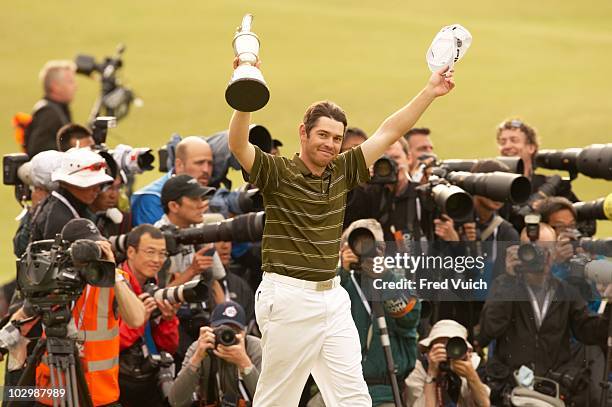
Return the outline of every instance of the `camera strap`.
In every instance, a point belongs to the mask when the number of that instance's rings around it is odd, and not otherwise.
[[[365,357],[367,354],[372,340],[373,334],[373,329],[372,310],[370,305],[365,295],[361,289],[359,284],[356,279],[354,275],[354,270],[350,269],[350,278],[363,304],[365,309],[368,314],[370,322],[368,327],[368,331],[366,341],[366,345],[362,352],[362,357]]]
[[[542,307],[540,308],[537,298],[532,289],[527,284],[527,289],[531,302],[538,331],[542,324],[552,300],[552,296],[554,293],[554,289],[550,288],[547,290]]]
[[[496,213],[490,223],[485,230],[482,231],[480,238],[482,242],[486,241],[492,234],[493,236],[492,252],[490,258],[491,263],[495,263],[497,256],[497,245],[496,243],[497,239],[497,235],[499,227],[503,222],[503,218]]]
[[[54,191],[50,194],[62,202],[73,214],[76,218],[81,218],[81,217],[76,210],[65,197],[60,194],[56,191]]]

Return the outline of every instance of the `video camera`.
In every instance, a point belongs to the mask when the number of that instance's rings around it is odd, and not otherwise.
[[[77,240],[71,244],[61,239],[59,233],[54,240],[44,240],[31,243],[17,263],[17,285],[34,312],[43,314],[46,330],[49,336],[66,336],[66,307],[79,298],[87,284],[99,287],[113,287],[115,283],[115,266],[114,262],[103,260],[101,249],[94,241],[83,239]],[[62,306],[63,310],[54,311]]]
[[[263,234],[264,220],[265,213],[263,212],[252,212],[214,223],[188,228],[180,229],[173,227],[162,230],[166,243],[166,249],[171,256],[175,255],[181,251],[181,245],[191,245],[222,241],[244,242],[261,240]],[[127,235],[112,236],[109,240],[113,248],[116,253],[125,253],[127,250]]]
[[[599,178],[607,180],[612,180],[612,143],[606,144],[595,144],[582,148],[570,148],[562,150],[542,150],[536,153],[534,160],[537,167],[556,170],[568,171],[571,179],[575,179],[579,173],[586,175],[592,178]]]
[[[93,56],[80,54],[76,56],[75,61],[77,68],[77,73],[90,76],[95,72],[100,74],[101,78],[101,93],[91,110],[88,122],[93,123],[94,119],[102,114],[104,116],[115,116],[119,121],[128,114],[130,106],[134,101],[138,107],[142,102],[138,99],[136,99],[132,90],[122,85],[117,77],[117,73],[123,65],[122,56],[126,47],[122,44],[118,44],[115,55],[109,57],[105,57],[103,61],[98,63]]]

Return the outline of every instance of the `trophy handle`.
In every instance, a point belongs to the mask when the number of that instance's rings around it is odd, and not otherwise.
[[[246,14],[243,18],[241,26],[239,27],[238,31],[243,32],[250,32],[252,24],[253,16],[252,14]]]

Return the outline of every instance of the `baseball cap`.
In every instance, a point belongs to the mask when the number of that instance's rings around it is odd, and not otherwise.
[[[106,240],[100,233],[97,227],[91,220],[83,218],[77,218],[69,221],[63,228],[61,232],[62,239],[71,242],[81,239],[86,239],[96,241]]]
[[[246,321],[246,317],[245,312],[241,305],[233,301],[228,301],[219,304],[212,310],[211,321],[211,326],[216,327],[225,324],[231,324],[237,326],[241,329],[245,329]]]
[[[33,186],[42,187],[48,190],[53,190],[57,188],[57,182],[52,182],[52,173],[61,166],[61,164],[64,153],[53,150],[48,150],[39,153],[33,157],[29,163],[31,165],[30,170],[30,175]]]
[[[214,194],[216,188],[201,186],[196,179],[186,174],[180,174],[182,175],[177,175],[167,180],[162,189],[161,194],[161,200],[163,205],[164,205],[172,201],[177,201],[182,197],[190,197],[194,198],[197,197],[208,198]]]
[[[107,165],[103,157],[87,148],[81,148],[79,149],[73,148],[63,154],[60,167],[53,171],[51,181],[62,181],[74,186],[82,188],[86,188],[109,182],[113,182],[113,178],[105,173]]]
[[[471,44],[472,40],[472,36],[468,30],[459,24],[453,24],[442,28],[435,37],[430,46],[426,54],[426,60],[431,71],[435,72],[447,65],[452,69],[455,63],[459,61],[465,55]]]
[[[428,349],[435,340],[441,338],[445,338],[460,337],[464,339],[469,349],[472,349],[472,345],[467,340],[468,333],[466,328],[454,320],[439,320],[432,328],[428,336],[419,342],[419,347],[422,352]]]

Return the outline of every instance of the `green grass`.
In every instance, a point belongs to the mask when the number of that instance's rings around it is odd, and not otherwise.
[[[109,142],[156,147],[164,143],[172,132],[206,135],[227,127],[231,111],[222,97],[231,73],[233,32],[245,12],[255,13],[254,30],[260,37],[264,74],[272,93],[268,107],[254,115],[254,120],[267,126],[285,145],[282,152],[287,156],[297,150],[297,126],[307,105],[318,99],[333,99],[347,110],[351,125],[362,127],[370,134],[387,115],[406,103],[424,85],[429,75],[424,56],[433,36],[442,26],[457,22],[468,28],[474,36],[473,46],[456,70],[457,87],[451,96],[436,101],[418,124],[431,127],[437,152],[443,158],[489,157],[495,154],[494,131],[497,124],[508,115],[519,115],[538,128],[545,148],[563,148],[612,141],[612,101],[608,67],[612,61],[612,3],[606,0],[585,3],[555,0],[496,2],[482,0],[438,3],[391,0],[382,2],[260,0],[252,2],[234,0],[81,2],[60,0],[48,2],[16,2],[3,8],[0,18],[0,59],[2,63],[0,108],[1,154],[16,151],[9,120],[16,111],[29,111],[41,94],[36,74],[47,59],[73,58],[77,53],[90,53],[99,58],[112,53],[118,42],[127,44],[123,77],[145,102],[144,107],[132,111],[109,136]],[[19,210],[10,187],[0,188],[4,214],[0,217],[0,281],[15,276],[11,239],[17,224],[14,219]],[[98,90],[98,83],[81,76],[72,114],[77,122],[84,122]],[[573,184],[581,199],[594,199],[612,191],[609,183],[581,177]],[[599,222],[599,236],[611,236],[611,223]],[[156,171],[140,176],[138,186],[159,176]]]

